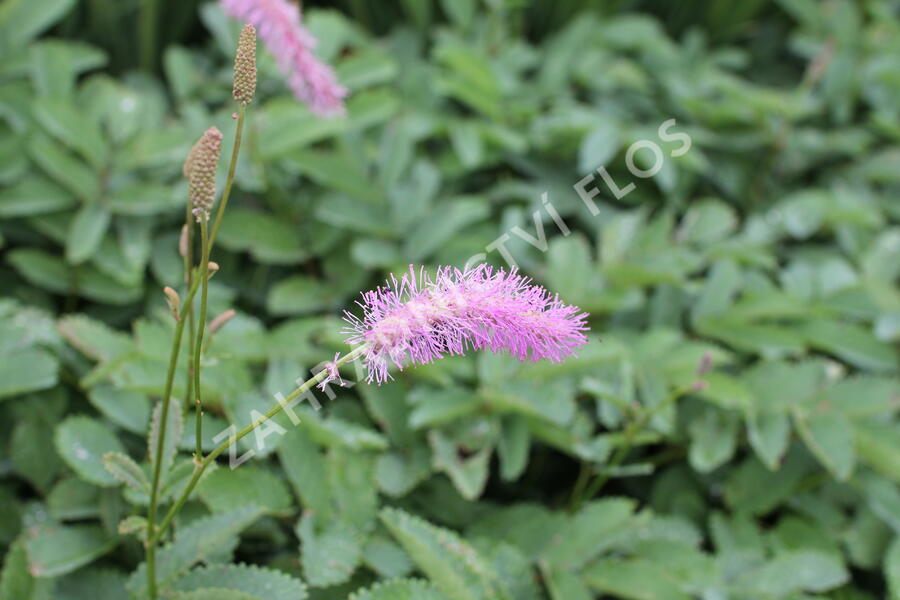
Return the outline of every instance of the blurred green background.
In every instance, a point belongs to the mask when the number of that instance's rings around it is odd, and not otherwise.
[[[273,60],[260,43],[258,93],[249,111],[236,186],[213,257],[222,267],[210,284],[212,316],[234,307],[239,314],[211,339],[203,370],[209,438],[231,422],[241,426],[343,345],[340,316],[359,295],[410,264],[459,265],[517,226],[505,247],[529,276],[591,313],[591,340],[575,361],[521,365],[505,356],[474,355],[403,371],[392,384],[341,389],[320,414],[306,411],[302,425],[267,439],[266,452],[238,469],[219,468],[201,483],[161,557],[166,597],[196,600],[342,599],[355,592],[357,600],[810,599],[900,599],[900,384],[897,379],[900,312],[900,2],[893,0],[558,0],[405,0],[394,2],[305,2],[304,21],[319,41],[317,52],[350,91],[345,118],[319,119],[290,96]],[[231,65],[239,27],[213,1],[3,0],[0,7],[0,538],[0,600],[116,600],[143,595],[141,542],[118,531],[120,520],[146,512],[146,493],[122,486],[102,467],[102,453],[123,450],[146,468],[146,434],[151,407],[161,393],[173,327],[160,288],[182,284],[177,242],[187,192],[180,165],[195,138],[212,123],[225,132],[224,156],[232,149]],[[627,148],[640,139],[660,143],[665,163],[651,179],[634,178],[626,166]],[[187,426],[168,483],[170,495],[189,473],[194,428]],[[693,142],[684,156],[669,156],[681,143],[660,141],[657,128],[670,118]],[[598,215],[588,210],[573,187],[593,171]],[[596,497],[579,497],[584,482],[597,472],[611,478]],[[595,173],[602,165],[629,194],[617,199]],[[546,253],[524,241],[538,218],[547,237]],[[544,191],[572,232],[564,236],[541,204]],[[505,265],[496,250],[486,260]]]

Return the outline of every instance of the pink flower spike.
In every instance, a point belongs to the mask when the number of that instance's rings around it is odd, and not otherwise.
[[[322,369],[328,374],[326,378],[315,387],[323,391],[331,381],[337,380],[339,386],[343,387],[344,383],[340,376],[340,374],[337,366],[337,362],[340,356],[339,352],[335,354],[333,361],[327,362]]]
[[[470,349],[507,352],[519,360],[560,362],[586,343],[587,314],[575,306],[564,304],[560,299],[515,270],[496,270],[484,264],[464,270],[441,266],[432,279],[422,268],[417,273],[413,265],[399,280],[392,275],[386,286],[362,294],[362,318],[345,311],[347,344],[366,344],[363,359],[368,371],[367,381],[381,384],[391,378],[388,369],[391,363],[401,370],[411,364],[427,364],[447,355],[459,355]]]
[[[332,69],[318,60],[313,51],[317,41],[302,24],[299,6],[288,0],[219,0],[227,15],[251,24],[256,27],[259,37],[275,58],[280,68],[288,80],[288,84],[297,98],[308,105],[312,111],[320,115],[338,115],[344,113],[343,99],[347,94],[347,90],[339,84]]]

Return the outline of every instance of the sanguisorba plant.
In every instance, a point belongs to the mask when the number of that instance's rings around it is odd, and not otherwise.
[[[223,323],[222,315],[207,324],[208,279],[219,268],[210,257],[232,189],[246,112],[256,90],[256,27],[285,70],[295,70],[288,79],[296,95],[318,113],[341,113],[344,92],[325,65],[318,64],[310,52],[314,40],[300,26],[299,17],[285,11],[286,0],[221,0],[231,15],[251,21],[242,28],[235,57],[233,98],[238,102],[234,143],[223,192],[212,217],[216,196],[216,178],[223,135],[215,126],[205,131],[188,153],[183,170],[189,189],[179,249],[184,265],[186,293],[184,300],[172,287],[163,289],[176,323],[162,398],[150,431],[152,481],[147,519],[143,526],[146,551],[147,596],[157,599],[156,550],[178,513],[209,466],[225,451],[317,386],[340,380],[339,367],[360,358],[368,374],[367,382],[381,384],[390,379],[389,368],[429,363],[445,356],[480,350],[509,353],[520,360],[564,360],[586,343],[587,315],[515,271],[496,270],[486,265],[465,268],[439,267],[433,276],[411,266],[409,272],[389,279],[386,286],[361,294],[362,317],[345,312],[347,343],[355,347],[343,356],[338,355],[319,372],[276,403],[270,410],[205,454],[202,445],[203,407],[200,385],[205,336]],[[175,375],[185,327],[188,331],[186,398],[195,406],[196,445],[191,478],[160,519],[161,480],[172,396]],[[199,245],[199,257],[194,261],[194,247]]]

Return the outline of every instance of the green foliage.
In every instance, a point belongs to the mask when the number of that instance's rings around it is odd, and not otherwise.
[[[231,470],[226,452],[204,476],[162,540],[156,567],[162,597],[183,600],[405,600],[544,600],[725,598],[759,600],[900,598],[900,208],[900,82],[900,22],[894,2],[835,0],[632,2],[444,0],[377,6],[353,1],[325,11],[306,5],[304,19],[350,94],[345,118],[321,119],[290,97],[272,57],[259,45],[260,93],[249,108],[235,189],[212,257],[222,267],[210,283],[210,318],[234,307],[238,314],[210,338],[203,352],[204,450],[230,425],[241,428],[344,345],[339,316],[364,291],[411,263],[464,265],[468,260],[505,264],[496,242],[535,280],[591,313],[590,342],[575,360],[527,364],[486,352],[395,372],[396,382],[374,387],[350,366],[317,411],[305,401],[273,421],[266,437],[250,434],[238,443],[237,457],[253,449],[254,459]],[[238,28],[214,2],[158,2],[157,55],[137,73],[140,11],[109,1],[7,0],[0,4],[0,383],[0,600],[146,598],[146,514],[173,323],[160,288],[170,286],[186,297],[178,239],[186,191],[181,164],[196,135],[215,123],[231,145],[230,65]],[[193,404],[187,401],[186,335],[175,375],[162,460],[161,515],[194,474]],[[656,175],[641,179],[628,168],[630,146],[641,139],[658,143],[664,160]],[[658,128],[669,119],[692,140],[686,154]],[[596,170],[601,165],[620,189],[635,188],[619,198]],[[587,175],[585,191],[599,190],[586,204],[574,188]],[[542,197],[543,193],[571,234],[565,235]],[[643,149],[632,157],[639,168],[651,167]]]
[[[228,593],[239,592],[250,598],[261,600],[302,600],[307,597],[305,586],[298,580],[277,571],[240,564],[236,565],[217,565],[195,569],[177,581],[173,588],[176,592],[175,597],[193,597],[206,587],[230,591],[221,597],[228,597]]]

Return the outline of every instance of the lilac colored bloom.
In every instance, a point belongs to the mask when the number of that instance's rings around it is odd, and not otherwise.
[[[307,104],[316,113],[322,115],[344,113],[343,100],[348,91],[339,84],[332,69],[318,60],[312,51],[317,42],[301,22],[299,7],[288,0],[219,0],[225,12],[234,18],[250,23],[257,28],[259,36],[275,58],[283,73],[287,76],[289,85],[296,97]]]
[[[411,364],[427,364],[446,355],[459,355],[470,349],[498,352],[506,351],[521,361],[547,359],[555,363],[575,354],[577,348],[586,343],[587,315],[577,307],[564,304],[559,298],[516,271],[496,270],[485,264],[463,271],[450,267],[440,267],[432,279],[421,268],[417,274],[413,266],[398,281],[393,275],[387,285],[362,294],[363,318],[346,313],[348,344],[367,344],[364,356],[369,382],[383,383],[389,379],[388,367],[392,363],[401,369]]]

